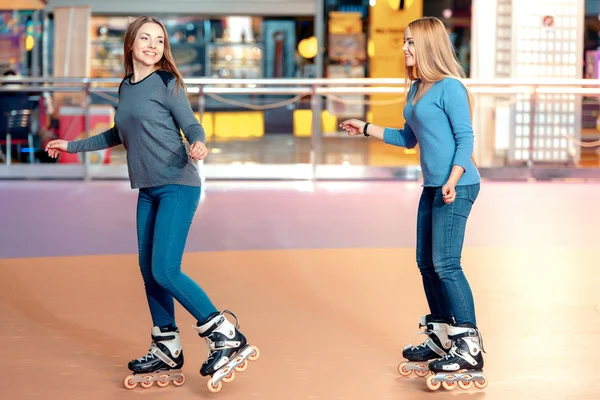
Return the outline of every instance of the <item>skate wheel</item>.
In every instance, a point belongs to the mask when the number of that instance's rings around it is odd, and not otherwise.
[[[154,381],[143,381],[145,382],[141,382],[140,385],[142,388],[147,389],[154,385]]]
[[[130,390],[135,388],[137,386],[137,382],[134,382],[133,379],[133,375],[126,376],[123,382],[125,388]]]
[[[216,385],[216,386],[212,384],[212,379],[209,379],[207,383],[207,387],[210,392],[213,393],[217,393],[221,390],[222,386],[222,383],[219,381]]]
[[[230,374],[222,378],[222,380],[224,383],[228,383],[232,382],[235,378],[235,375],[233,371]]]
[[[433,381],[435,377],[435,375],[429,375],[426,380],[426,384],[429,389],[433,391],[437,391],[441,386],[441,383],[439,382],[434,383]]]
[[[254,353],[247,358],[248,360],[253,361],[257,360],[258,359],[260,354],[258,348],[255,346],[251,346],[251,347],[254,351]]]
[[[456,388],[457,385],[456,382],[444,382],[446,381],[442,382],[442,386],[447,390],[450,391]]]
[[[413,372],[410,370],[406,370],[407,362],[403,362],[398,365],[398,371],[400,375],[404,376],[408,376]]]
[[[473,382],[472,381],[466,382],[460,381],[457,383],[460,388],[464,390],[468,390],[469,389],[473,386]]]
[[[178,387],[183,385],[185,382],[185,377],[182,373],[179,378],[180,379],[174,380],[172,381],[173,385]]]
[[[418,369],[414,371],[416,375],[420,377],[424,377],[431,373],[432,372],[428,369],[428,365],[426,365],[422,364],[418,366],[423,369]]]
[[[483,377],[483,381],[474,381],[474,383],[475,387],[479,389],[483,389],[487,386],[488,382],[487,378],[484,375]]]
[[[169,376],[167,375],[162,375],[161,377],[160,375],[160,380],[156,381],[156,385],[161,388],[165,387],[169,385]]]
[[[248,363],[245,359],[242,363],[234,368],[236,372],[241,372],[245,371],[248,365]]]

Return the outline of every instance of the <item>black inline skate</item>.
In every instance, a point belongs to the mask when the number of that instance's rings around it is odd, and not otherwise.
[[[403,376],[409,376],[413,371],[417,376],[424,377],[430,373],[429,364],[432,360],[438,359],[445,356],[452,346],[452,342],[448,336],[447,330],[450,325],[448,321],[432,319],[430,315],[422,316],[419,326],[420,329],[425,328],[423,332],[419,332],[419,334],[425,334],[428,336],[427,340],[418,346],[408,345],[403,349],[402,355],[407,361],[401,362],[398,367],[398,372]]]
[[[454,344],[447,355],[430,363],[429,368],[433,374],[428,377],[426,382],[429,389],[434,391],[439,389],[441,385],[448,390],[454,389],[457,385],[462,389],[468,389],[473,385],[481,390],[486,387],[488,383],[487,379],[483,373],[483,365],[484,367],[483,354],[484,350],[482,337],[477,329],[471,326],[450,326],[447,333]]]
[[[209,357],[202,365],[200,371],[201,376],[211,376],[207,384],[208,390],[214,393],[221,391],[222,386],[222,382],[227,383],[233,381],[235,376],[234,371],[241,372],[245,370],[248,364],[246,360],[255,361],[259,356],[259,352],[257,347],[248,345],[245,337],[239,330],[239,324],[236,316],[228,310],[220,313],[211,315],[207,320],[198,323],[196,327],[198,334],[206,340],[209,350]],[[223,314],[228,313],[234,317],[237,325],[233,325]]]
[[[177,328],[170,327],[164,328],[155,327],[152,328],[152,342],[148,354],[142,357],[129,362],[128,367],[133,373],[124,379],[124,386],[128,389],[132,389],[136,387],[138,383],[144,388],[149,388],[156,382],[157,386],[162,387],[166,386],[171,382],[176,386],[182,386],[185,381],[185,377],[181,370],[184,363],[183,353],[180,341],[180,334]]]

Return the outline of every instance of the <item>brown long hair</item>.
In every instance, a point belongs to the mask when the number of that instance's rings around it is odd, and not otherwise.
[[[156,63],[158,69],[167,71],[174,75],[176,79],[176,87],[179,87],[185,90],[185,85],[183,81],[182,76],[175,64],[172,54],[167,31],[163,23],[154,17],[146,16],[141,16],[134,20],[129,26],[126,32],[124,43],[124,56],[125,78],[134,73],[133,64],[133,46],[139,30],[144,24],[149,22],[158,24],[162,29],[164,33],[164,49],[162,58]]]

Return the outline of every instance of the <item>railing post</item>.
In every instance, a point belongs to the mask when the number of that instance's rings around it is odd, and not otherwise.
[[[206,99],[204,91],[204,85],[200,84],[199,87],[198,110],[199,116],[199,122],[202,126],[203,116],[205,112],[206,104]],[[204,160],[198,160],[197,163],[197,168],[199,169],[199,173],[202,185],[204,185],[205,180],[204,165]],[[208,134],[205,141],[208,146]]]
[[[85,83],[85,88],[84,111],[84,116],[85,136],[87,139],[90,135],[91,121],[90,112],[91,100],[90,83],[86,78]],[[84,161],[84,180],[89,182],[90,178],[90,158],[86,151],[82,153]]]
[[[535,146],[534,142],[535,138],[536,118],[537,94],[537,85],[533,87],[533,92],[530,96],[530,110],[529,133],[529,151],[527,163],[527,166],[529,170],[529,177],[533,178],[534,174],[533,170],[535,165],[534,156]]]
[[[318,146],[321,135],[321,117],[319,95],[317,92],[317,85],[313,84],[311,87],[311,123],[310,152],[310,162],[312,169],[312,176],[311,180],[314,182],[316,180],[318,160],[317,159]]]
[[[203,116],[205,112],[206,104],[206,100],[204,90],[204,85],[200,84],[202,85],[199,85],[199,91],[198,106],[199,120],[200,124],[202,124],[203,118]]]

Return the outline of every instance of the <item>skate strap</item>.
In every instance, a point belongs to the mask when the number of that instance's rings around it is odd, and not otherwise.
[[[176,337],[175,335],[171,334],[167,334],[159,336],[151,335],[153,341],[159,342],[162,341],[174,340]]]
[[[241,346],[241,342],[239,341],[218,340],[216,341],[209,340],[209,349],[212,351],[231,348],[237,348]]]
[[[443,357],[448,353],[442,349],[430,338],[428,338],[426,342],[425,342],[428,347],[441,357]]]
[[[232,312],[228,310],[223,310],[221,313],[222,316],[224,313],[228,313],[229,314],[234,318],[236,322],[235,327],[238,331],[239,329],[239,321],[236,315]]]
[[[431,315],[425,315],[427,316],[422,316],[419,325],[419,329],[421,329],[424,327],[429,326],[429,324],[434,323],[443,323],[451,325],[452,323],[451,321],[443,319],[437,318],[432,318]]]
[[[470,364],[474,366],[477,364],[477,361],[471,356],[469,352],[461,351],[463,350],[456,351],[457,349],[456,350],[452,349],[449,354],[455,355],[461,358]]]
[[[207,327],[204,331],[200,332],[200,327],[208,325],[208,322],[201,326],[193,326],[198,332],[201,337],[205,337],[209,336],[217,329],[226,321],[225,313],[232,315],[235,319],[236,323],[235,328],[239,330],[239,322],[236,315],[228,310],[224,310],[214,317],[215,319],[210,326]]]
[[[416,334],[420,334],[429,335],[433,332],[434,332],[434,328],[433,325],[429,324],[425,324],[427,325],[419,325],[420,330],[421,329],[425,328],[424,330],[417,332],[416,333]]]
[[[478,331],[474,328],[469,328],[469,329],[459,333],[455,334],[449,334],[448,337],[453,340],[459,339],[461,338],[478,336],[479,335]]]
[[[178,364],[174,361],[164,353],[161,349],[154,345],[153,345],[150,351],[155,356],[169,366],[173,368]]]
[[[200,332],[199,328],[201,327],[195,326],[195,327],[198,331],[200,336],[202,337],[206,337],[210,335],[224,322],[225,318],[224,316],[220,315],[219,315],[217,320],[213,322],[213,324],[208,327],[204,332],[200,333]]]
[[[458,333],[459,334],[448,335],[449,338],[454,341],[458,339],[469,337],[477,337],[481,351],[485,353],[485,351],[483,343],[483,339],[481,334],[478,330],[474,328],[470,328],[470,329],[464,332]]]

